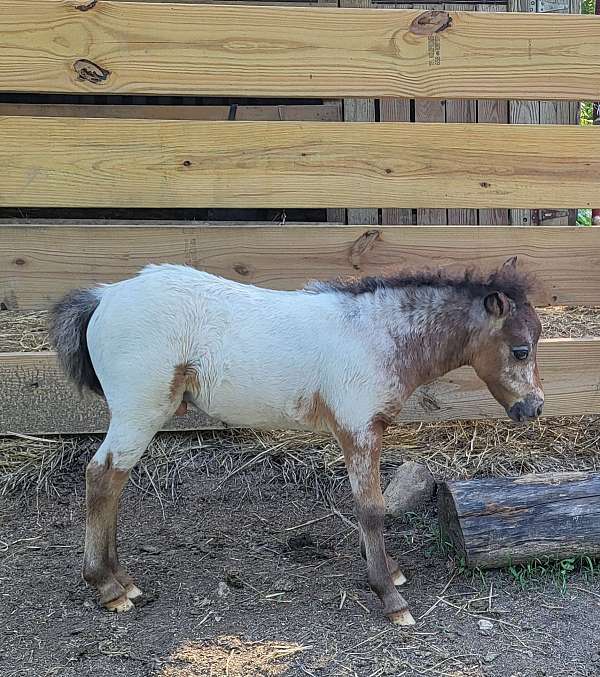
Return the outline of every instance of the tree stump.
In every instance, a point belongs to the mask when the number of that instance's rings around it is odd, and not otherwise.
[[[600,556],[600,473],[564,472],[559,473],[532,474],[515,478],[496,478],[447,482],[440,485],[438,497],[440,527],[445,538],[449,539],[459,556],[463,557],[469,567],[494,568],[542,557],[557,559],[579,555]]]

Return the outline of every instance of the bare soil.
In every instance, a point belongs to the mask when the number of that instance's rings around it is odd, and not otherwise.
[[[600,675],[600,580],[590,572],[572,574],[564,591],[550,574],[533,576],[522,589],[508,572],[464,573],[440,546],[434,510],[407,523],[390,519],[387,524],[388,549],[397,556],[409,580],[403,591],[418,622],[412,629],[393,627],[380,615],[378,603],[366,584],[364,566],[358,552],[348,485],[339,474],[270,456],[267,463],[257,446],[257,462],[233,466],[217,454],[200,451],[172,474],[168,490],[154,491],[155,477],[142,471],[125,493],[120,523],[121,558],[146,594],[134,611],[118,616],[101,610],[80,577],[83,535],[83,469],[92,450],[85,451],[54,483],[52,495],[30,493],[2,498],[0,513],[0,676],[192,677],[442,675],[446,677],[581,677]]]

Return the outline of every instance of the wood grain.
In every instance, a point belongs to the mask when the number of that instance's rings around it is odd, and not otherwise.
[[[412,123],[228,122],[9,116],[0,118],[0,166],[4,167],[0,191],[0,206],[269,208],[319,207],[533,207],[543,205],[564,208],[591,207],[597,193],[597,177],[600,172],[600,136],[596,127],[517,125],[420,124]]]
[[[0,435],[8,431],[33,434],[97,432],[106,429],[107,416],[103,401],[92,397],[81,404],[71,387],[58,371],[54,354],[49,353],[0,353],[0,401],[4,404],[0,411]],[[545,414],[549,416],[564,416],[598,412],[600,405],[600,339],[551,339],[541,342],[539,353],[540,369],[546,394]],[[471,368],[463,368],[450,373],[439,381],[416,392],[405,407],[399,421],[431,421],[461,419],[496,418],[504,416],[503,409],[492,399]],[[209,420],[205,417],[172,420],[165,429],[182,428],[190,429],[223,424]]]
[[[375,97],[496,98],[595,99],[600,91],[600,21],[595,16],[502,14],[451,11],[452,25],[433,36],[413,34],[409,28],[422,10],[409,10],[219,6],[198,4],[101,1],[87,11],[80,11],[81,0],[0,0],[0,89],[13,92],[42,91],[47,92],[238,96],[323,97]],[[73,64],[84,59],[97,74],[96,83],[79,77]]]
[[[495,568],[539,558],[559,559],[576,556],[595,556],[600,554],[600,473],[557,472],[526,475],[515,478],[491,478],[445,482],[440,487],[438,498],[440,525],[445,536],[449,537],[457,553],[469,567]]]
[[[246,225],[179,225],[113,226],[27,225],[21,223],[12,226],[0,224],[0,303],[9,308],[29,309],[44,308],[71,288],[121,280],[133,275],[145,264],[165,262],[187,264],[231,279],[279,289],[301,288],[309,279],[328,278],[340,275],[377,274],[398,268],[413,269],[442,266],[455,271],[474,264],[489,271],[514,255],[518,255],[519,265],[537,276],[540,286],[533,298],[538,305],[598,305],[600,297],[600,229],[587,228],[379,226],[362,253],[356,257],[356,245],[371,228],[352,226],[315,226],[257,227]]]

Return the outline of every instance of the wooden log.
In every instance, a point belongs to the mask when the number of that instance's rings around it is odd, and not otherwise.
[[[55,354],[51,352],[32,353],[0,353],[0,436],[7,431],[33,434],[98,432],[106,429],[107,415],[105,404],[101,399],[90,397],[81,402],[58,368]],[[541,342],[539,348],[539,361],[546,397],[544,413],[549,416],[565,416],[598,412],[600,408],[600,339],[549,339]],[[506,417],[504,410],[491,396],[483,383],[471,368],[465,367],[452,372],[435,382],[417,390],[402,409],[398,422],[493,418]],[[186,417],[172,419],[165,429],[194,429],[218,426],[219,422],[190,414]]]
[[[494,568],[540,558],[558,559],[580,555],[600,556],[600,473],[563,472],[559,473],[534,474],[513,478],[495,478],[446,482],[439,489],[439,517],[441,530],[469,567]]]
[[[600,23],[595,16],[500,14],[454,11],[432,18],[419,9],[409,10],[219,6],[191,3],[117,2],[107,0],[0,0],[0,89],[11,92],[43,91],[52,92],[225,96],[334,97],[389,97],[595,99],[600,88]]]
[[[312,122],[225,122],[178,120],[78,118],[17,116],[0,118],[0,165],[2,169],[0,207],[152,207],[251,208],[410,207],[446,208],[533,207],[549,205],[559,208],[590,208],[596,198],[600,168],[600,136],[594,126],[530,125]]]

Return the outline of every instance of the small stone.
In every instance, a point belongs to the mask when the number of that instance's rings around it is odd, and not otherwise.
[[[491,663],[496,660],[499,654],[491,652],[488,652],[484,657],[483,659],[485,663]]]
[[[384,492],[385,505],[387,514],[402,517],[407,513],[414,512],[424,508],[431,499],[435,489],[435,480],[427,467],[419,463],[410,461],[402,464],[396,471]]]
[[[227,597],[230,593],[231,592],[229,587],[225,581],[220,581],[217,588],[217,593],[219,597]]]
[[[491,630],[492,630],[494,626],[492,622],[486,619],[481,619],[478,621],[478,625],[479,631],[483,634],[489,634]]]
[[[156,554],[160,552],[160,549],[152,545],[146,544],[140,546],[140,551],[145,553],[152,554]]]
[[[231,587],[239,589],[244,588],[244,584],[240,571],[230,569],[225,571],[225,582]]]

